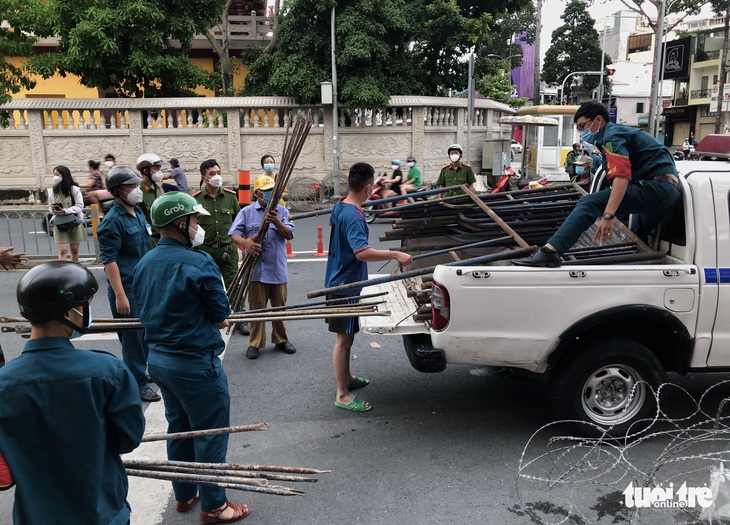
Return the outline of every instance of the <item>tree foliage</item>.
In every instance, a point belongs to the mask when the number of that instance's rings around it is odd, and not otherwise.
[[[221,15],[226,0],[30,0],[20,27],[40,37],[59,37],[59,46],[53,51],[32,56],[29,62],[29,69],[47,78],[56,73],[78,75],[85,86],[112,91],[119,96],[171,96],[192,95],[195,88],[201,85],[212,89],[219,85],[219,75],[205,71],[193,65],[189,53],[193,36],[208,31]],[[180,43],[174,46],[170,41],[175,40]]]
[[[582,71],[599,71],[601,66],[601,57],[602,51],[595,25],[595,20],[589,15],[587,2],[583,0],[570,0],[561,16],[564,24],[554,30],[552,34],[551,45],[546,53],[541,77],[544,82],[554,85],[561,85],[570,73]],[[570,80],[565,84],[566,93],[576,89],[582,91],[591,91],[600,84],[600,77],[596,75],[570,76]],[[604,56],[604,66],[612,62],[609,55]],[[605,81],[609,80],[604,76]]]
[[[472,16],[462,10],[456,0],[338,0],[336,7],[336,52],[338,99],[349,105],[384,105],[393,94],[442,95],[452,89],[460,91],[467,87],[468,67],[464,57],[480,46],[495,27],[492,21],[501,12],[498,2],[480,2],[492,6],[491,10],[481,9]],[[310,0],[290,0],[285,5],[284,16],[277,33],[277,43],[272,53],[250,48],[243,56],[250,69],[242,92],[246,95],[275,95],[294,96],[306,104],[319,101],[321,82],[331,80],[330,32],[332,1]],[[516,0],[510,4],[526,3]]]
[[[0,0],[0,18],[7,23],[0,26],[0,104],[5,103],[11,98],[11,94],[18,93],[22,88],[31,89],[35,84],[23,68],[12,64],[6,57],[26,57],[30,56],[35,38],[15,29],[19,15],[25,8],[25,2],[16,0]]]

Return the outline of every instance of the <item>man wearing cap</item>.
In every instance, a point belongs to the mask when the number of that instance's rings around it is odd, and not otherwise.
[[[220,166],[215,159],[209,159],[200,164],[201,177],[200,190],[192,194],[196,201],[207,211],[209,215],[199,216],[198,223],[206,230],[205,239],[201,245],[195,248],[209,254],[213,259],[220,269],[226,288],[230,287],[238,270],[238,251],[228,234],[234,219],[240,210],[236,192],[227,188],[223,188],[223,178]]]
[[[115,356],[95,350],[77,350],[69,340],[87,331],[91,321],[90,303],[99,286],[92,272],[75,262],[54,261],[34,267],[19,280],[16,293],[21,315],[30,321],[31,332],[22,354],[0,369],[0,447],[16,483],[12,520],[8,514],[1,522],[19,525],[50,524],[128,524],[130,516],[127,475],[120,456],[137,448],[144,433],[145,419],[135,381],[127,367]]]
[[[580,144],[581,143],[574,143],[570,152],[566,155],[565,166],[565,170],[568,174],[571,180],[575,177],[575,160],[584,153]]]
[[[162,195],[163,191],[158,185],[163,179],[162,166],[164,162],[156,153],[147,153],[138,157],[137,161],[136,168],[142,176],[142,180],[140,185],[143,195],[143,199],[140,206],[147,221],[147,227],[150,233],[152,247],[154,248],[160,238],[159,229],[152,224],[151,219],[150,212],[152,204],[156,198]]]
[[[115,197],[115,203],[98,227],[97,232],[101,258],[109,284],[107,294],[113,318],[138,318],[137,303],[133,288],[134,268],[143,256],[152,249],[148,224],[139,205],[143,199],[143,192],[138,186],[142,179],[130,168],[123,166],[114,166],[107,176],[107,188]],[[124,361],[136,379],[142,400],[147,402],[160,401],[160,397],[149,385],[146,373],[148,350],[143,338],[143,330],[126,330],[118,332]]]
[[[585,189],[589,185],[590,181],[593,161],[592,158],[586,155],[580,155],[574,159],[574,175],[571,181],[572,182],[576,183]]]
[[[209,215],[191,195],[181,192],[169,192],[155,201],[151,210],[153,224],[160,228],[161,239],[157,248],[146,253],[135,269],[134,289],[139,299],[139,318],[145,328],[145,339],[150,349],[148,369],[163,393],[169,433],[230,427],[230,398],[227,377],[219,356],[226,347],[219,329],[227,327],[231,310],[218,267],[207,253],[194,250],[205,239],[205,232],[198,222],[198,217]],[[248,506],[229,502],[223,487],[179,482],[172,482],[178,512],[189,512],[200,498],[200,518],[203,523],[228,523],[241,520],[250,513]],[[167,446],[168,460],[208,463],[226,463],[228,434],[169,441]]]
[[[266,308],[268,302],[272,307],[285,306],[287,298],[287,286],[288,278],[286,248],[286,241],[292,239],[295,227],[293,222],[289,220],[289,213],[285,206],[270,202],[275,184],[274,179],[263,174],[254,180],[254,195],[256,201],[240,210],[228,233],[235,243],[244,247],[247,253],[259,256],[252,272],[248,293],[249,306],[251,310]],[[266,346],[266,336],[264,322],[250,322],[249,347],[245,355],[250,359],[256,359],[259,355],[260,349]],[[272,321],[272,335],[271,342],[275,344],[275,348],[287,354],[294,354],[297,350],[288,340],[285,321]],[[254,242],[264,218],[266,218],[266,234],[262,243]]]
[[[421,173],[420,168],[416,164],[416,158],[412,155],[407,158],[407,165],[409,169],[405,182],[401,186],[401,194],[404,195],[418,191],[422,187]]]
[[[463,151],[459,144],[454,144],[448,147],[447,153],[451,162],[443,166],[436,182],[436,186],[443,187],[466,184],[470,191],[474,191],[474,184],[476,181],[474,174],[469,164],[461,162]],[[439,194],[439,198],[462,194],[463,193],[460,189],[456,189],[443,193]]]

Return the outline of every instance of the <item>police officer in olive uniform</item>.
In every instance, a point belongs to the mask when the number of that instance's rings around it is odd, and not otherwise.
[[[235,191],[226,188],[222,188],[223,180],[220,167],[214,158],[205,161],[200,165],[201,179],[201,189],[192,196],[211,215],[199,217],[199,223],[205,230],[205,239],[202,245],[196,248],[211,255],[221,271],[226,288],[229,288],[238,270],[238,250],[227,233],[240,209]]]
[[[147,222],[147,228],[150,236],[153,249],[157,244],[160,238],[159,229],[152,224],[150,213],[151,207],[155,199],[164,193],[160,186],[157,185],[163,180],[162,166],[164,162],[159,156],[153,153],[147,153],[138,157],[136,168],[143,177],[143,180],[140,185],[143,193],[143,200],[139,205],[143,212]]]
[[[461,162],[463,151],[459,144],[454,144],[449,147],[447,152],[451,162],[443,166],[436,182],[436,186],[441,187],[447,187],[457,185],[466,184],[470,191],[474,191],[475,176],[469,164]],[[447,197],[462,194],[460,189],[449,191],[440,195],[440,197]]]

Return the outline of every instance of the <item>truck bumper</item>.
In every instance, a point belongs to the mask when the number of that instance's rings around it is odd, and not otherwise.
[[[446,367],[446,363],[444,351],[434,347],[431,343],[431,339],[429,334],[407,334],[403,336],[404,347],[409,360],[413,368],[421,372],[427,373],[442,372]]]

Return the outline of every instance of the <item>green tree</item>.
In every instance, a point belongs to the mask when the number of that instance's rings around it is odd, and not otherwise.
[[[587,2],[583,0],[570,0],[561,16],[564,24],[553,31],[550,46],[546,53],[542,73],[542,80],[548,84],[561,85],[570,73],[581,71],[599,71],[601,66],[601,57],[602,51],[595,25],[595,20],[589,15]],[[596,75],[571,76],[565,84],[566,94],[576,89],[582,91],[590,91],[596,88],[600,82],[600,77]],[[605,55],[605,65],[611,64],[610,55]]]
[[[20,27],[40,37],[59,37],[59,46],[51,52],[32,56],[29,62],[29,69],[47,78],[56,73],[78,75],[85,86],[110,91],[119,96],[142,96],[147,97],[192,95],[195,88],[201,85],[214,90],[221,83],[218,73],[209,73],[193,65],[190,56],[191,42],[194,35],[206,33],[221,16],[226,0],[30,0],[28,9]]]
[[[489,30],[490,15],[484,14],[475,18],[464,16],[455,0],[341,0],[336,3],[336,49],[338,96],[343,103],[351,105],[384,105],[392,94],[441,95],[451,89],[465,89],[467,82],[467,67],[462,57],[474,49],[482,35]],[[277,32],[277,40],[272,52],[251,48],[243,54],[249,70],[242,92],[246,95],[280,95],[297,97],[301,102],[311,103],[319,101],[320,83],[331,79],[330,38],[331,9],[335,6],[335,1],[291,0],[286,3],[282,21]]]
[[[10,100],[12,94],[18,93],[22,88],[31,89],[35,84],[22,66],[13,65],[5,57],[27,57],[31,55],[34,38],[16,29],[17,19],[21,12],[25,7],[25,2],[14,0],[0,0],[0,19],[7,23],[0,26],[0,105]]]

